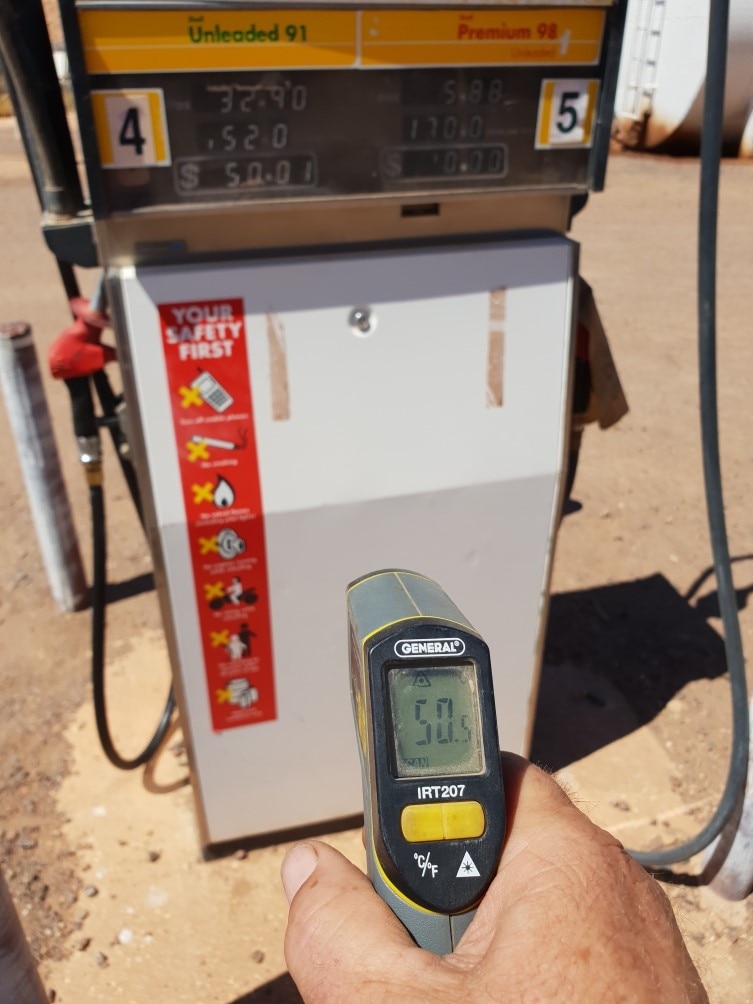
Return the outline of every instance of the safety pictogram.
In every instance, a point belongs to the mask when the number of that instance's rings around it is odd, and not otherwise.
[[[242,708],[249,708],[259,701],[259,690],[245,678],[238,678],[229,681],[225,687],[214,692],[218,704],[236,705]]]
[[[238,435],[237,439],[222,437],[194,434],[186,444],[187,457],[189,462],[195,462],[202,460],[209,461],[211,457],[211,451],[233,452],[245,449],[248,437],[247,430],[242,428],[238,430]]]
[[[216,484],[209,482],[191,484],[194,505],[209,503],[220,509],[230,508],[235,500],[235,492],[232,485],[223,476],[218,476]]]
[[[202,407],[204,403],[198,389],[192,386],[181,386],[178,388],[180,396],[180,406],[185,409],[193,406]]]
[[[220,610],[225,606],[238,607],[245,605],[253,606],[258,600],[258,591],[253,587],[246,587],[239,576],[233,576],[230,583],[227,587],[221,582],[212,584],[208,583],[204,584],[205,597],[209,602],[209,607],[214,610]]]
[[[460,864],[456,878],[471,877],[480,877],[480,874],[476,865],[468,852],[466,851]]]
[[[217,550],[221,558],[228,560],[239,556],[246,551],[246,544],[243,538],[232,528],[223,528],[217,536]]]
[[[202,556],[214,553],[219,553],[219,545],[218,541],[219,535],[214,535],[210,537],[199,537],[199,544],[200,554]]]
[[[223,413],[234,403],[234,399],[215,377],[207,371],[203,371],[191,384],[192,389],[197,391],[202,401],[206,403],[217,413]]]
[[[176,452],[184,499],[212,727],[217,731],[276,719],[271,619],[264,519],[255,435],[244,305],[241,297],[159,304],[160,329],[170,392]]]
[[[246,658],[251,658],[253,654],[252,649],[252,639],[256,638],[256,633],[251,630],[247,622],[243,622],[237,630],[232,633],[228,632],[228,636],[227,641],[224,647],[230,660],[234,661]]]
[[[206,482],[202,484],[192,484],[191,489],[193,496],[193,500],[194,504],[199,505],[205,502],[213,502],[214,487],[211,482]]]
[[[196,462],[200,460],[210,461],[210,456],[206,442],[200,439],[196,440],[193,438],[186,443],[187,454],[189,462]]]
[[[198,539],[198,544],[200,557],[215,554],[224,560],[230,560],[238,557],[246,552],[246,541],[232,528],[223,528],[219,533],[205,537],[201,535]]]

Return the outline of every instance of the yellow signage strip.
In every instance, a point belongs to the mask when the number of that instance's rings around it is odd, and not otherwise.
[[[523,10],[466,10],[426,11],[383,10],[364,12],[362,19],[361,61],[363,66],[541,65],[596,65],[600,58],[605,19],[604,10],[564,8],[543,8]]]
[[[249,69],[268,69],[483,65],[595,65],[600,59],[606,12],[596,9],[550,7],[521,9],[385,10],[224,10],[80,10],[79,19],[87,71],[94,74]]]
[[[356,12],[351,10],[227,10],[133,11],[84,9],[78,14],[87,71],[91,74],[272,68],[344,68],[356,63]]]
[[[100,161],[104,167],[108,167],[114,163],[113,147],[111,142],[106,103],[102,92],[94,92],[91,97],[91,107],[99,149]]]

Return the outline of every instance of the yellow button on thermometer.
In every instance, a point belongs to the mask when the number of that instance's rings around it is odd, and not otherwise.
[[[390,906],[420,946],[442,955],[451,952],[461,938],[497,869],[505,831],[504,795],[499,767],[498,744],[489,649],[469,622],[435,582],[413,572],[389,570],[366,575],[348,588],[352,692],[362,766],[368,874],[377,892]]]
[[[401,827],[403,836],[410,842],[450,839],[458,839],[482,836],[486,827],[483,807],[477,801],[424,805],[408,805],[401,812]]]

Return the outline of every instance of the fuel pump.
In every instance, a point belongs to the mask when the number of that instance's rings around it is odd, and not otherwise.
[[[502,747],[526,751],[541,654],[553,542],[562,504],[577,293],[577,247],[566,235],[574,203],[603,185],[625,5],[605,0],[536,6],[526,3],[456,5],[192,3],[62,0],[61,5],[96,232],[126,393],[131,440],[191,765],[202,842],[206,845],[349,816],[362,806],[347,689],[342,686],[342,588],[368,567],[415,567],[451,587],[495,655],[494,684]]]

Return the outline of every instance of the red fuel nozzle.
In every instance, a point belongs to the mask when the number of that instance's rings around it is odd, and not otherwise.
[[[109,346],[102,345],[100,340],[104,329],[110,326],[109,317],[104,313],[90,309],[89,301],[83,297],[77,297],[70,300],[70,305],[75,317],[74,321],[59,334],[48,351],[48,362],[52,376],[58,379],[70,379],[89,376],[103,369],[106,363],[116,360],[115,349]]]

